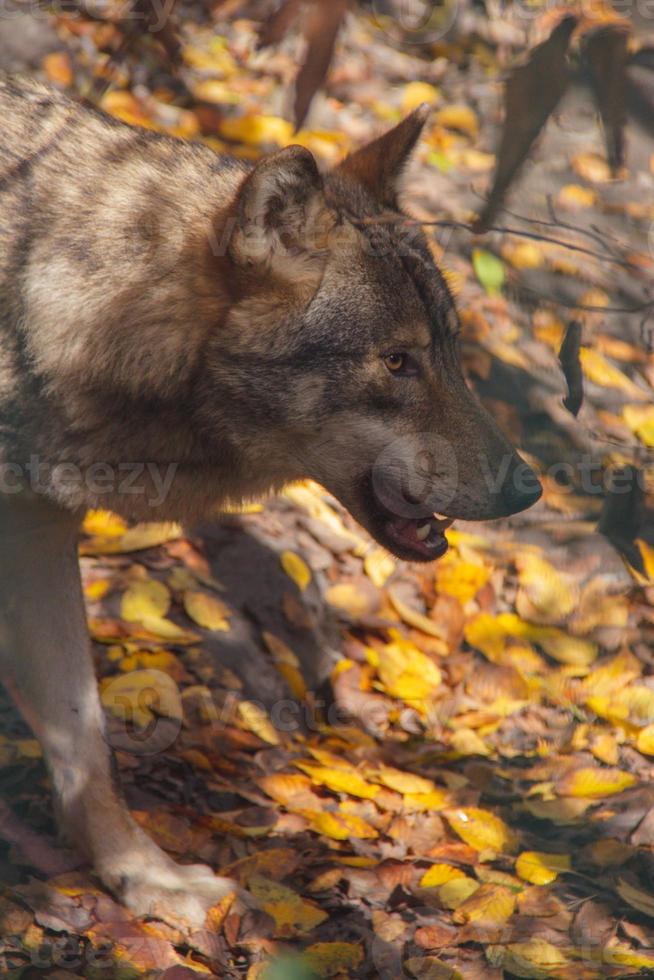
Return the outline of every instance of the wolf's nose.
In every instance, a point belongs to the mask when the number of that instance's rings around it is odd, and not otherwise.
[[[532,506],[542,496],[542,487],[534,470],[521,460],[512,470],[502,489],[502,496],[507,508],[507,514],[513,514],[518,513]]]

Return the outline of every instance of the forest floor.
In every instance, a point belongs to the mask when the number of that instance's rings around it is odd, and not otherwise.
[[[435,253],[459,299],[467,374],[490,411],[543,477],[544,498],[529,512],[495,524],[454,526],[447,555],[435,565],[407,566],[380,550],[325,491],[310,483],[191,531],[160,524],[128,528],[113,514],[89,514],[81,554],[94,654],[124,793],[138,821],[180,861],[205,861],[249,890],[259,908],[216,907],[201,930],[131,917],[101,889],[88,869],[56,849],[48,785],[38,745],[6,700],[0,706],[0,793],[14,815],[0,811],[0,963],[9,978],[246,977],[250,980],[301,980],[309,977],[498,980],[503,977],[570,978],[654,976],[654,523],[647,505],[654,437],[654,317],[647,321],[654,261],[654,147],[634,126],[629,129],[628,170],[611,180],[588,91],[579,90],[560,106],[496,223],[540,236],[432,228]],[[0,63],[34,72],[128,121],[196,140],[249,158],[299,139],[328,167],[423,100],[436,106],[407,181],[406,206],[417,219],[469,223],[493,177],[507,47],[473,35],[401,46],[374,16],[350,15],[339,40],[332,69],[298,137],[287,121],[298,57],[296,36],[258,52],[256,6],[225,3],[209,18],[180,10],[181,64],[175,70],[155,43],[137,39],[110,62],[122,34],[110,23],[72,15],[33,14],[0,28]],[[561,405],[567,391],[557,352],[572,319],[583,326],[584,405],[576,419]],[[626,464],[638,468],[646,493],[610,491],[609,475]]]

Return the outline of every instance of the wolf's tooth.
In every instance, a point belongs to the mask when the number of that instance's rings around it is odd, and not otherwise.
[[[426,523],[416,529],[416,536],[418,540],[423,541],[427,538],[429,534],[431,529],[431,523]]]
[[[438,520],[447,520],[448,518],[444,515],[442,515],[438,513],[434,513],[434,517]]]

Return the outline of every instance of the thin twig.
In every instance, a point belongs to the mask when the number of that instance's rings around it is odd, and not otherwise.
[[[620,259],[610,255],[604,255],[582,246],[558,238],[507,226],[491,226],[483,233],[496,232],[560,246],[569,250],[587,255],[599,261],[607,261],[635,271],[640,271],[640,267],[626,259]],[[364,219],[364,224],[398,224],[406,227],[429,226],[455,228],[467,231],[475,235],[479,234],[471,224],[465,222],[443,219],[438,220],[400,219],[390,216]]]

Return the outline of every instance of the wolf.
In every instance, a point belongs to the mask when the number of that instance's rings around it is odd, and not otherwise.
[[[0,664],[4,682],[43,746],[62,832],[87,856],[103,883],[135,913],[202,923],[207,908],[234,887],[206,866],[176,864],[135,824],[114,784],[87,634],[76,547],[80,521],[87,508],[109,508],[131,520],[174,519],[190,523],[221,506],[277,490],[289,481],[312,478],[333,494],[384,548],[406,561],[429,561],[443,554],[452,519],[485,520],[514,514],[536,502],[539,482],[470,391],[459,367],[456,306],[421,231],[409,223],[398,202],[402,176],[430,112],[425,105],[324,175],[309,150],[293,144],[251,164],[216,153],[205,145],[130,126],[33,81],[4,77],[0,82]]]

